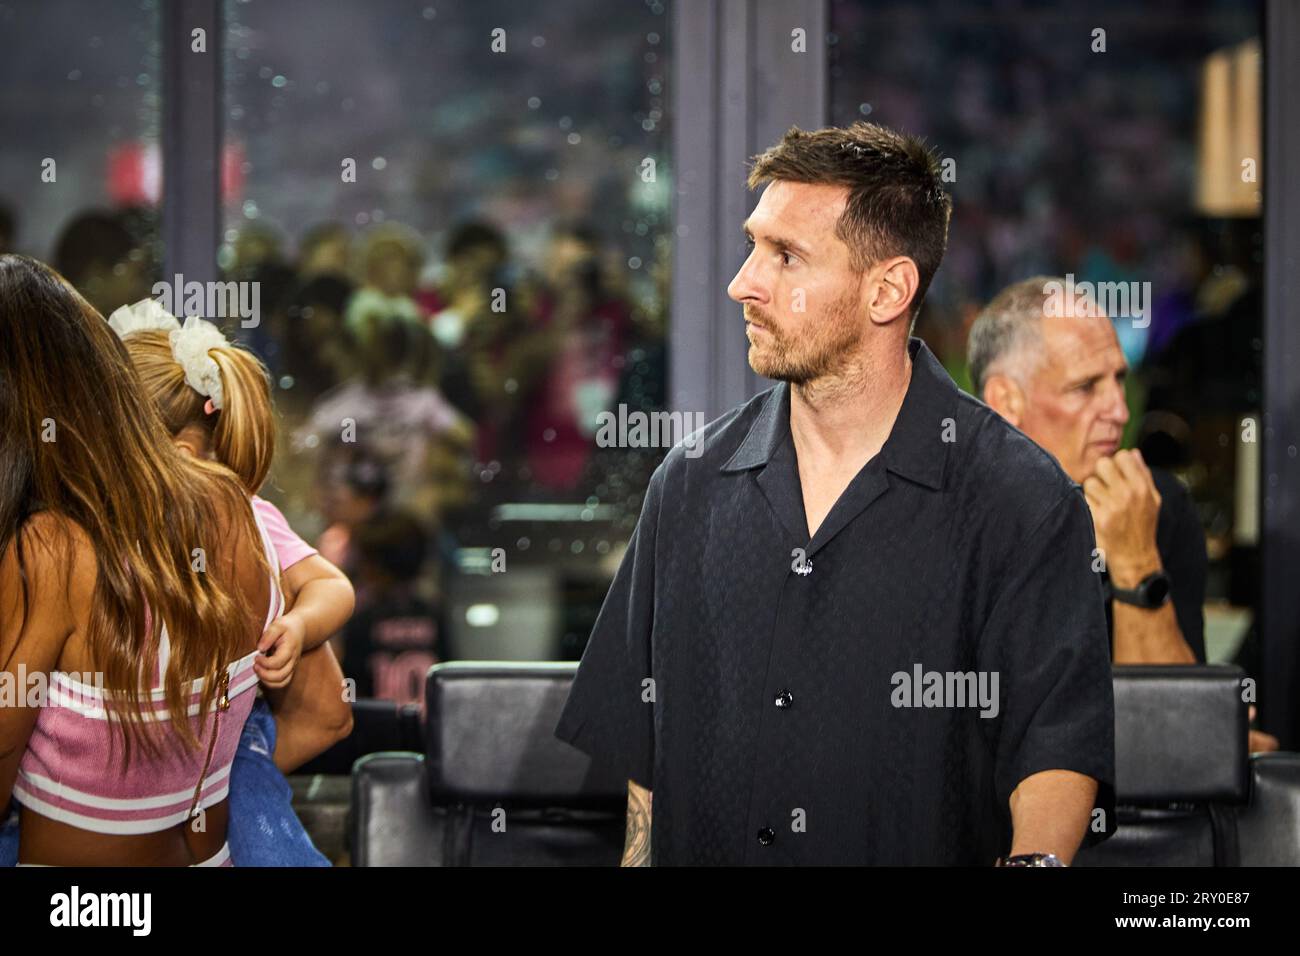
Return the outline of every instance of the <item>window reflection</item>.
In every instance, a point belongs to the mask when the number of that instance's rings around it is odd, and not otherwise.
[[[0,218],[0,252],[21,252],[51,263],[104,314],[148,295],[159,270],[158,207],[161,185],[159,149],[160,11],[155,0],[110,5],[86,0],[50,0],[44,3],[0,3]]]
[[[610,5],[591,0],[569,3],[562,29],[547,10],[498,0],[474,4],[314,2],[309,20],[291,5],[253,1],[227,4],[226,153],[238,158],[237,188],[227,196],[220,264],[228,278],[260,282],[264,322],[244,334],[271,367],[285,434],[269,491],[296,527],[359,584],[360,611],[345,636],[345,653],[377,696],[402,696],[411,656],[552,659],[579,656],[662,449],[602,448],[597,442],[598,416],[619,406],[648,411],[664,406],[668,243],[667,11],[661,2]]]
[[[1130,365],[1128,446],[1140,446],[1147,463],[1174,471],[1189,485],[1205,527],[1211,566],[1206,636],[1212,658],[1230,659],[1242,644],[1250,614],[1238,609],[1256,604],[1257,444],[1247,423],[1258,423],[1262,392],[1260,177],[1247,160],[1260,160],[1260,3],[1149,1],[1138,11],[1122,0],[1100,0],[1081,12],[1046,3],[984,12],[953,0],[929,3],[922,22],[909,4],[832,2],[829,42],[831,121],[842,124],[864,117],[926,136],[952,164],[954,209],[948,251],[917,327],[958,381],[969,390],[965,359],[967,331],[981,308],[999,289],[1028,276],[1073,274],[1078,282],[1150,282],[1155,302],[1148,327],[1117,321],[1117,331]]]

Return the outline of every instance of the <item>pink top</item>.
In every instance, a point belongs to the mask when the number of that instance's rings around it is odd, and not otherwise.
[[[254,495],[252,499],[254,510],[260,518],[267,532],[278,559],[281,572],[286,571],[294,565],[318,552],[294,532],[281,512],[274,504]]]
[[[154,758],[134,747],[129,768],[120,765],[121,735],[109,726],[104,706],[106,691],[101,687],[82,683],[61,672],[51,673],[49,701],[39,712],[13,788],[14,797],[25,807],[51,819],[94,832],[121,835],[153,833],[183,822],[189,818],[197,789],[201,793],[196,808],[208,808],[227,798],[231,768],[244,723],[253,705],[258,679],[253,667],[256,650],[227,666],[229,709],[220,713],[210,760],[207,752],[213,733],[213,714],[202,728],[197,720],[204,677],[189,682],[189,713],[201,746],[184,754],[170,747]],[[169,665],[170,643],[164,626],[150,694],[144,702],[146,722],[169,722],[162,677]],[[274,546],[258,508],[253,512],[272,571],[278,567]],[[266,625],[283,611],[283,598],[274,572]]]

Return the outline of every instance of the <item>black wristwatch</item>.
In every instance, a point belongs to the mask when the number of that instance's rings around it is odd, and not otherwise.
[[[1153,610],[1162,607],[1170,597],[1170,581],[1168,575],[1162,570],[1157,570],[1146,576],[1134,589],[1119,588],[1107,582],[1111,598],[1144,609]]]

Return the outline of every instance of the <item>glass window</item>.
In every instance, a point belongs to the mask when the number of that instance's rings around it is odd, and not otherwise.
[[[950,164],[954,210],[948,250],[917,328],[963,387],[971,387],[964,362],[967,331],[979,311],[1002,287],[1037,274],[1072,275],[1077,282],[1149,282],[1151,311],[1143,322],[1120,316],[1115,324],[1131,370],[1128,380],[1130,416],[1125,444],[1140,447],[1147,462],[1176,472],[1189,486],[1205,527],[1211,567],[1205,634],[1210,659],[1229,659],[1239,651],[1256,601],[1257,463],[1261,392],[1260,4],[1097,1],[1083,11],[1043,2],[990,11],[953,0],[930,2],[923,12],[904,4],[833,1],[829,41],[831,121],[842,125],[862,117],[924,136]]]
[[[605,447],[597,439],[602,412],[663,407],[669,217],[668,21],[664,4],[573,0],[561,22],[550,8],[495,0],[470,4],[313,2],[310,6],[252,1],[226,4],[225,150],[236,172],[227,195],[219,263],[229,277],[259,282],[263,322],[246,337],[271,368],[284,434],[268,495],[279,502],[296,529],[347,571],[359,588],[360,608],[344,639],[345,667],[361,694],[411,699],[431,658],[577,658],[637,516],[648,476],[665,450]]]
[[[159,143],[160,14],[157,0],[110,4],[89,0],[51,0],[41,3],[0,3],[0,216],[0,250],[28,254],[55,265],[105,316],[117,307],[148,296],[158,268],[158,208],[161,186]]]

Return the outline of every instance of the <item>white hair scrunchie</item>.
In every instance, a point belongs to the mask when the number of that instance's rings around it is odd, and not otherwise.
[[[208,353],[213,348],[229,349],[230,343],[214,324],[190,315],[182,327],[169,333],[173,355],[184,371],[187,384],[196,391],[209,398],[214,409],[221,409],[223,405],[223,390],[220,369],[216,362]]]
[[[119,337],[123,339],[134,332],[155,331],[172,331],[180,329],[180,322],[156,300],[150,297],[130,305],[125,305],[115,310],[108,319],[109,324]]]

